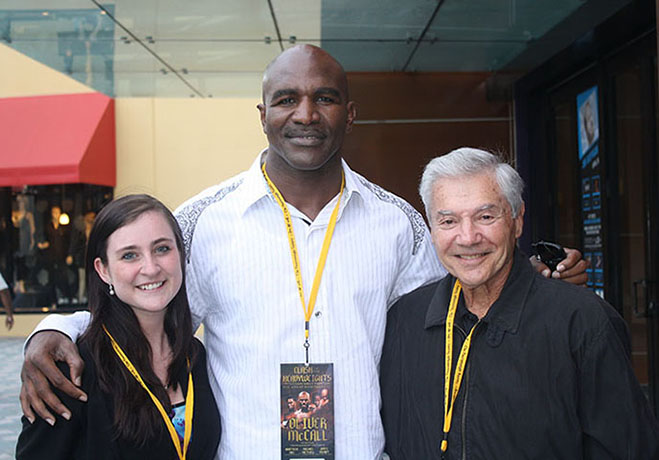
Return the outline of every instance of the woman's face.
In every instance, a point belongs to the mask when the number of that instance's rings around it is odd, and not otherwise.
[[[100,258],[96,258],[94,262],[95,269],[103,281],[114,286],[114,290],[118,298],[132,307],[138,319],[156,315],[164,315],[166,308],[181,287],[182,281],[181,261],[174,234],[164,215],[158,211],[147,211],[134,221],[118,229],[108,237],[106,264],[102,262]]]

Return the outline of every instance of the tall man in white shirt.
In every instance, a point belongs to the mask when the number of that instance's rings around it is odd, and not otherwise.
[[[280,363],[305,362],[305,320],[293,269],[284,216],[264,173],[281,193],[289,211],[296,242],[303,288],[307,302],[326,231],[337,208],[336,225],[309,324],[310,362],[334,364],[335,459],[380,459],[385,439],[380,419],[378,370],[388,307],[403,294],[446,274],[435,257],[427,229],[420,215],[405,201],[389,193],[352,171],[341,157],[340,147],[356,116],[354,104],[349,101],[346,75],[339,63],[319,48],[304,44],[285,51],[267,67],[263,83],[263,102],[258,107],[269,145],[247,171],[190,199],[176,211],[187,245],[186,285],[195,324],[204,323],[211,381],[222,419],[223,432],[218,455],[219,459],[280,459]],[[56,422],[43,403],[61,415],[69,412],[51,393],[41,369],[58,388],[79,398],[85,395],[58,375],[46,353],[69,362],[74,382],[82,371],[70,340],[55,332],[43,333],[33,336],[26,353],[21,401],[26,416],[34,417],[33,411]],[[85,327],[86,317],[67,320],[53,318],[40,329],[57,329],[74,338]],[[563,277],[577,274],[576,282],[583,282],[584,265],[577,250],[564,263]],[[354,392],[362,395],[360,407],[354,407]],[[244,397],[249,394],[252,410],[246,412]]]

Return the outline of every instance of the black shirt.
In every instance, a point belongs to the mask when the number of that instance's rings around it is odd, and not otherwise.
[[[23,460],[166,460],[178,458],[169,433],[163,428],[160,436],[143,446],[137,446],[122,440],[113,440],[113,405],[112,396],[102,392],[98,386],[94,362],[88,349],[83,344],[80,348],[81,356],[85,362],[85,368],[82,379],[82,389],[89,395],[86,403],[75,400],[55,389],[56,394],[71,411],[72,415],[70,422],[57,415],[55,426],[51,426],[38,417],[32,425],[22,416],[23,429],[19,437],[16,452],[16,459]],[[214,458],[220,441],[220,421],[216,403],[208,381],[205,352],[200,342],[195,339],[195,345],[199,350],[192,370],[194,390],[193,430],[186,459],[195,460],[210,460]],[[182,375],[178,380],[185,396],[187,389],[187,375]]]
[[[612,307],[587,289],[544,278],[535,272],[524,255],[516,250],[513,266],[501,294],[475,330],[463,381],[454,407],[447,459],[650,459],[659,458],[658,425],[633,373],[629,358],[629,342],[625,323]],[[400,299],[389,311],[381,367],[382,411],[387,451],[392,459],[439,459],[442,434],[444,399],[444,361],[446,316],[455,278],[450,275],[438,282],[418,289]],[[465,307],[461,294],[454,330],[453,373],[460,348],[475,318]]]

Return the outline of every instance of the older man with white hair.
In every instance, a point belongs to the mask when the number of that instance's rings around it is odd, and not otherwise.
[[[381,367],[382,413],[386,438],[386,450],[393,460],[449,458],[454,459],[659,459],[658,426],[631,368],[626,325],[612,307],[590,291],[539,276],[516,245],[523,226],[524,205],[521,195],[524,183],[515,170],[486,151],[463,147],[428,163],[419,189],[425,205],[436,251],[449,276],[404,296],[389,311]]]

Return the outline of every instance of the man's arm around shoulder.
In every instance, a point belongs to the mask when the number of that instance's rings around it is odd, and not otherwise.
[[[26,341],[25,350],[25,358],[21,372],[22,385],[20,395],[21,406],[24,414],[31,423],[35,420],[35,413],[53,426],[56,419],[48,408],[68,420],[71,416],[71,412],[52,391],[51,384],[66,394],[80,401],[86,401],[87,395],[75,385],[80,385],[84,365],[72,339],[76,338],[86,329],[89,319],[89,312],[80,312],[70,316],[51,315],[44,319]],[[57,368],[56,361],[63,361],[69,366],[71,381]]]

